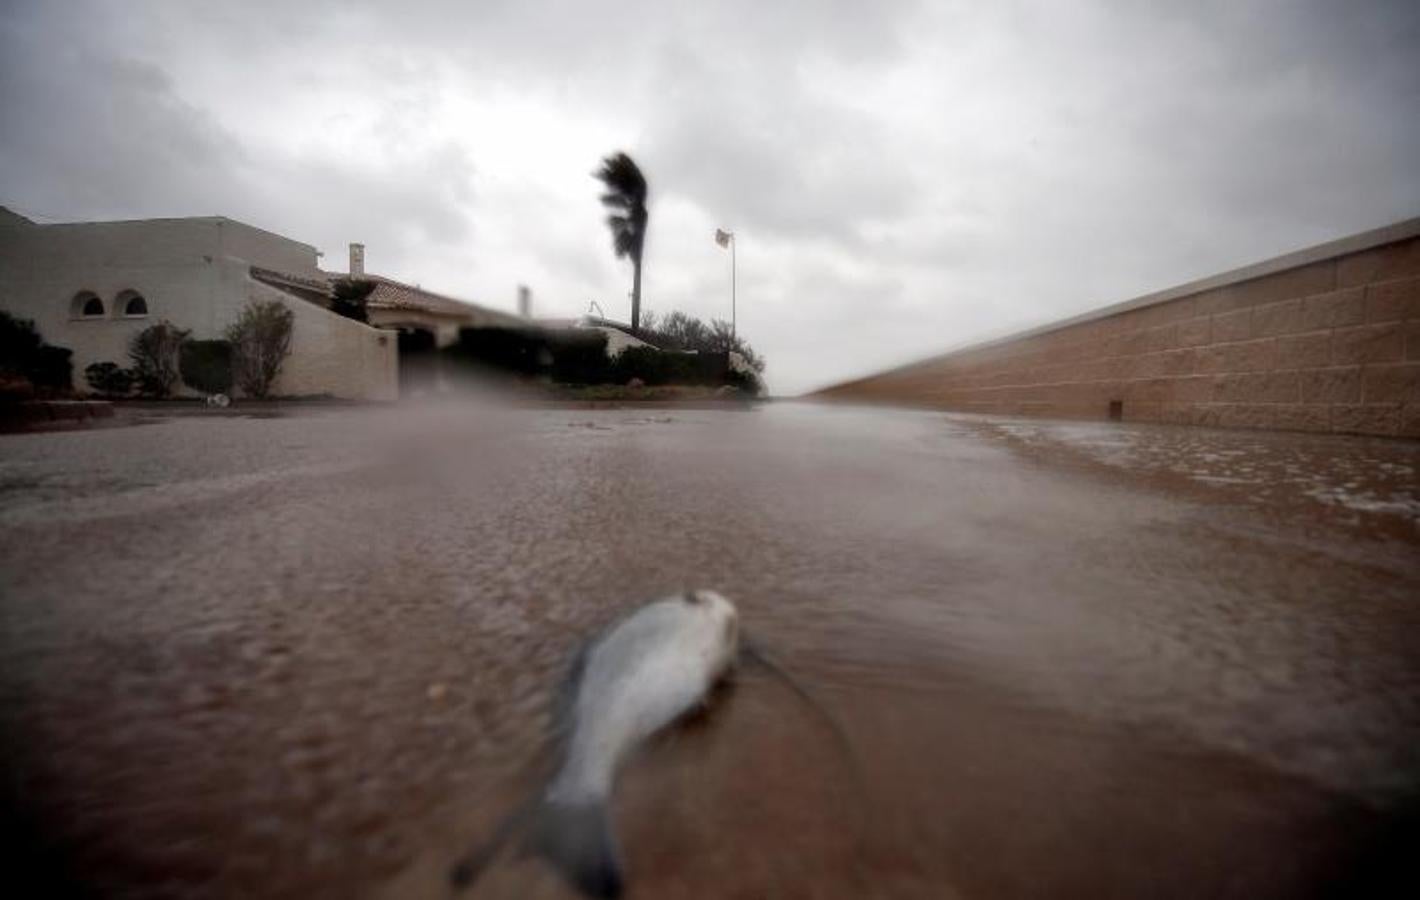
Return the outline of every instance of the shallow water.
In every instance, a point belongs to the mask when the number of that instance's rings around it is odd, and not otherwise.
[[[750,668],[701,721],[668,734],[627,765],[615,809],[634,896],[1309,896],[1355,888],[1412,822],[1420,778],[1419,444],[1361,439],[1022,421],[776,404],[753,411],[423,409],[375,413],[335,409],[279,418],[178,417],[137,428],[0,437],[0,707],[14,820],[34,872],[109,896],[444,896],[447,866],[531,788],[552,691],[580,639],[633,604],[690,585],[715,587],[739,603],[748,627],[815,695],[849,736],[850,754],[790,691]],[[561,884],[539,863],[507,856],[473,896],[562,896]]]

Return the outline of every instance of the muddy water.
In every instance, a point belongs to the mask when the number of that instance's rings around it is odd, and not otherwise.
[[[745,670],[705,717],[660,738],[627,766],[615,807],[634,897],[1345,896],[1380,878],[1411,837],[1420,774],[1420,521],[1416,443],[1017,422],[915,413],[778,406],[751,412],[613,410],[322,412],[264,419],[178,418],[108,431],[6,437],[0,445],[0,686],[8,817],[27,872],[50,890],[125,896],[446,896],[446,866],[532,788],[546,733],[548,698],[580,638],[634,603],[691,584],[715,587],[738,601],[749,627],[810,689],[848,735],[846,751],[821,719],[763,671]],[[542,864],[507,854],[473,896],[566,896]]]

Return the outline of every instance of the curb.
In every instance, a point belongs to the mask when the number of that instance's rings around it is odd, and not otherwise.
[[[49,423],[79,423],[94,419],[112,419],[115,414],[113,404],[106,401],[31,401],[12,404],[0,404],[0,430],[23,430],[36,427],[43,427]]]

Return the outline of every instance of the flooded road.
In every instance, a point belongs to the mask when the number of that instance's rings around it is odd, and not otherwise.
[[[748,630],[803,682],[848,735],[849,752],[790,690],[748,668],[704,717],[657,740],[626,766],[614,808],[633,897],[1292,897],[1352,895],[1380,884],[1414,835],[1420,751],[1420,443],[1351,438],[1037,422],[775,404],[758,410],[317,410],[275,418],[177,417],[109,430],[0,437],[0,703],[8,823],[23,873],[46,880],[47,892],[133,897],[447,897],[447,866],[533,788],[553,691],[581,639],[635,604],[689,586],[714,587],[738,603]],[[469,896],[562,897],[565,889],[540,863],[507,855]]]

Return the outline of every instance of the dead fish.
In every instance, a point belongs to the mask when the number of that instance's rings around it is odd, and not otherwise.
[[[563,701],[565,736],[559,768],[533,801],[508,817],[484,847],[456,865],[451,877],[456,888],[471,884],[513,833],[526,829],[524,848],[549,860],[572,886],[592,897],[620,897],[624,881],[620,853],[612,828],[608,806],[619,765],[633,749],[656,732],[705,704],[710,692],[732,667],[739,649],[738,615],[733,603],[715,591],[697,590],[645,605],[611,627],[584,649],[569,679]]]

